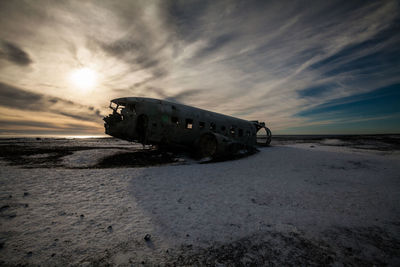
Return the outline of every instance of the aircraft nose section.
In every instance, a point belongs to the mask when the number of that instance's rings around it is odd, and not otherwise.
[[[113,113],[103,118],[104,121],[105,133],[110,135],[114,136],[113,132],[113,128],[120,122],[122,121],[122,119],[121,115],[117,113]]]
[[[129,141],[133,141],[137,140],[136,123],[137,117],[133,114],[121,114],[117,112],[113,112],[113,113],[103,118],[104,121],[105,133],[111,136]]]

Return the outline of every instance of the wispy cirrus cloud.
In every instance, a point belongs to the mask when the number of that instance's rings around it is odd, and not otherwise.
[[[355,120],[360,114],[344,108],[342,112],[329,115],[318,112],[318,108],[329,107],[333,102],[345,104],[349,97],[362,99],[363,95],[371,93],[372,101],[384,106],[375,93],[385,87],[398,85],[400,81],[400,43],[399,30],[400,10],[398,1],[380,1],[199,1],[123,1],[47,3],[44,11],[38,2],[25,5],[2,3],[0,22],[4,27],[0,38],[28,53],[25,59],[35,58],[34,68],[28,72],[20,69],[6,68],[0,76],[0,82],[16,88],[27,88],[31,92],[41,95],[51,94],[57,99],[64,99],[65,94],[72,101],[86,107],[93,106],[94,111],[83,108],[78,113],[69,113],[67,103],[53,103],[45,97],[40,97],[37,103],[44,101],[51,107],[57,105],[60,114],[71,114],[77,119],[81,120],[92,114],[104,109],[111,98],[125,96],[143,96],[167,99],[248,119],[266,120],[275,132],[294,133],[295,128],[313,124],[312,132],[318,131],[316,125],[336,124],[344,128],[343,122]],[[65,77],[69,70],[83,66],[94,68],[101,78],[98,87],[89,94],[73,93]],[[364,116],[372,118],[383,115],[365,112]],[[33,24],[42,26],[38,28],[28,25],[26,15]],[[46,92],[40,84],[49,84]],[[389,112],[396,113],[399,108],[393,107]],[[9,96],[13,96],[13,91],[6,91]],[[12,64],[18,65],[17,60],[13,60]]]

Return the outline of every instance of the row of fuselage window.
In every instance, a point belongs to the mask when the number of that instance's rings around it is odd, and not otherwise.
[[[248,130],[244,133],[243,129],[238,129],[234,126],[231,126],[227,132],[227,127],[221,125],[219,133],[226,135],[229,133],[232,136],[236,136],[236,133],[238,133],[238,137],[243,137],[244,135],[245,134],[245,136],[251,136],[251,132]],[[185,129],[189,129],[190,130],[194,128],[194,124],[193,119],[187,119],[189,118],[185,119]],[[213,132],[217,132],[217,127],[216,123],[212,122],[209,125],[208,129]],[[171,122],[177,126],[178,127],[180,126],[180,122],[178,117],[171,117]],[[202,130],[207,128],[206,127],[206,123],[199,120],[198,125],[198,129]]]

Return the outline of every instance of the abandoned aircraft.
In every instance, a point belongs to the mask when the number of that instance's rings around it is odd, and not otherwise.
[[[264,122],[252,121],[248,121],[217,113],[185,105],[157,99],[137,97],[127,97],[110,100],[110,108],[114,111],[104,118],[105,133],[114,137],[125,140],[139,142],[144,145],[149,144],[157,145],[163,147],[179,147],[194,148],[200,158],[216,158],[234,154],[240,151],[255,151],[257,145],[265,146],[270,144],[271,140],[271,131],[266,127]],[[261,129],[264,129],[264,135],[259,135]]]

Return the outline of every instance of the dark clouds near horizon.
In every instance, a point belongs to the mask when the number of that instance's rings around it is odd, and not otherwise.
[[[84,121],[102,118],[99,110],[93,108],[95,107],[81,105],[72,101],[37,93],[28,91],[6,84],[0,82],[0,106],[7,107],[14,109],[32,111],[38,111],[54,113]],[[67,110],[73,108],[78,110],[81,112],[68,112]]]

